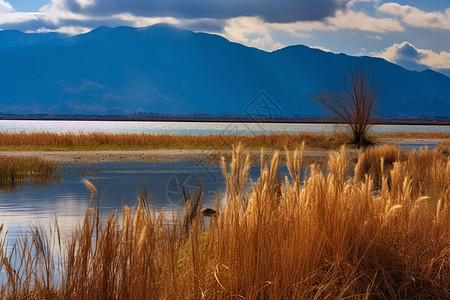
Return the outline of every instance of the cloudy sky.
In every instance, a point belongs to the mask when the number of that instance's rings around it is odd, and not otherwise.
[[[115,26],[125,25],[139,27],[147,26],[162,22],[188,29],[219,34],[230,40],[269,51],[293,44],[302,44],[338,53],[342,52],[352,55],[368,55],[381,57],[413,70],[435,69],[450,76],[450,2],[446,0],[396,0],[392,1],[370,0],[0,0],[0,29],[15,29],[27,32],[46,32],[53,31],[75,34],[83,33],[102,25]]]

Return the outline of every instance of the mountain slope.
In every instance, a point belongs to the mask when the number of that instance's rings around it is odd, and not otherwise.
[[[308,116],[321,114],[321,109],[310,99],[324,89],[338,90],[342,72],[346,67],[356,64],[368,65],[374,68],[377,76],[385,88],[378,110],[379,115],[389,117],[429,115],[450,115],[450,78],[430,70],[422,72],[409,71],[382,59],[367,57],[353,57],[342,54],[329,53],[303,46],[292,46],[270,53],[231,42],[219,36],[182,30],[162,24],[144,28],[120,27],[116,28],[100,27],[88,33],[71,37],[61,35],[13,33],[10,40],[5,32],[0,32],[0,42],[9,46],[0,47],[0,113],[68,113],[101,114],[134,113],[140,111],[167,113],[187,113],[204,112],[215,114],[246,114],[246,108],[260,91],[265,91],[282,112],[282,116]]]

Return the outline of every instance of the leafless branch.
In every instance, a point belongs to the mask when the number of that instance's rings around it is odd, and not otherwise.
[[[348,69],[344,74],[342,78],[343,93],[336,93],[328,91],[323,91],[322,94],[315,98],[325,109],[333,114],[337,118],[349,126],[353,136],[353,143],[359,147],[368,145],[370,142],[367,138],[367,134],[374,111],[376,102],[380,96],[380,89],[375,86],[374,79],[374,71],[364,66],[355,66]]]

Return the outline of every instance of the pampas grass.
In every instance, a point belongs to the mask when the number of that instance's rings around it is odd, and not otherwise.
[[[232,298],[259,299],[296,299],[349,298],[412,299],[416,298],[445,299],[450,298],[450,164],[448,156],[438,149],[404,153],[391,149],[379,149],[374,152],[360,154],[356,169],[352,171],[344,148],[332,154],[326,172],[319,166],[311,165],[305,173],[301,163],[302,151],[287,153],[288,177],[278,178],[278,154],[266,162],[261,154],[261,177],[255,182],[248,182],[249,156],[239,145],[233,153],[231,162],[223,158],[222,167],[227,183],[227,198],[223,207],[217,204],[217,214],[205,223],[201,214],[190,215],[195,209],[187,200],[188,228],[182,216],[166,220],[163,212],[157,213],[150,208],[146,191],[142,192],[135,209],[124,206],[122,216],[112,213],[106,223],[100,223],[98,206],[88,209],[84,221],[66,242],[58,242],[56,230],[48,234],[34,233],[33,238],[21,237],[12,248],[6,247],[4,238],[0,242],[0,265],[4,280],[0,289],[1,298],[148,299],[228,299]],[[390,162],[389,153],[394,153],[394,160]]]

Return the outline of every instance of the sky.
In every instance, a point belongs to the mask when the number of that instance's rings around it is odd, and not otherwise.
[[[351,55],[366,55],[380,57],[409,69],[420,71],[430,68],[450,76],[450,0],[400,0],[392,1],[370,0],[0,0],[0,30],[14,29],[26,32],[59,32],[73,34],[84,33],[102,25],[143,27],[163,22],[191,30],[218,34],[232,41],[268,51],[272,51],[286,46],[300,44],[336,53],[345,53]]]

